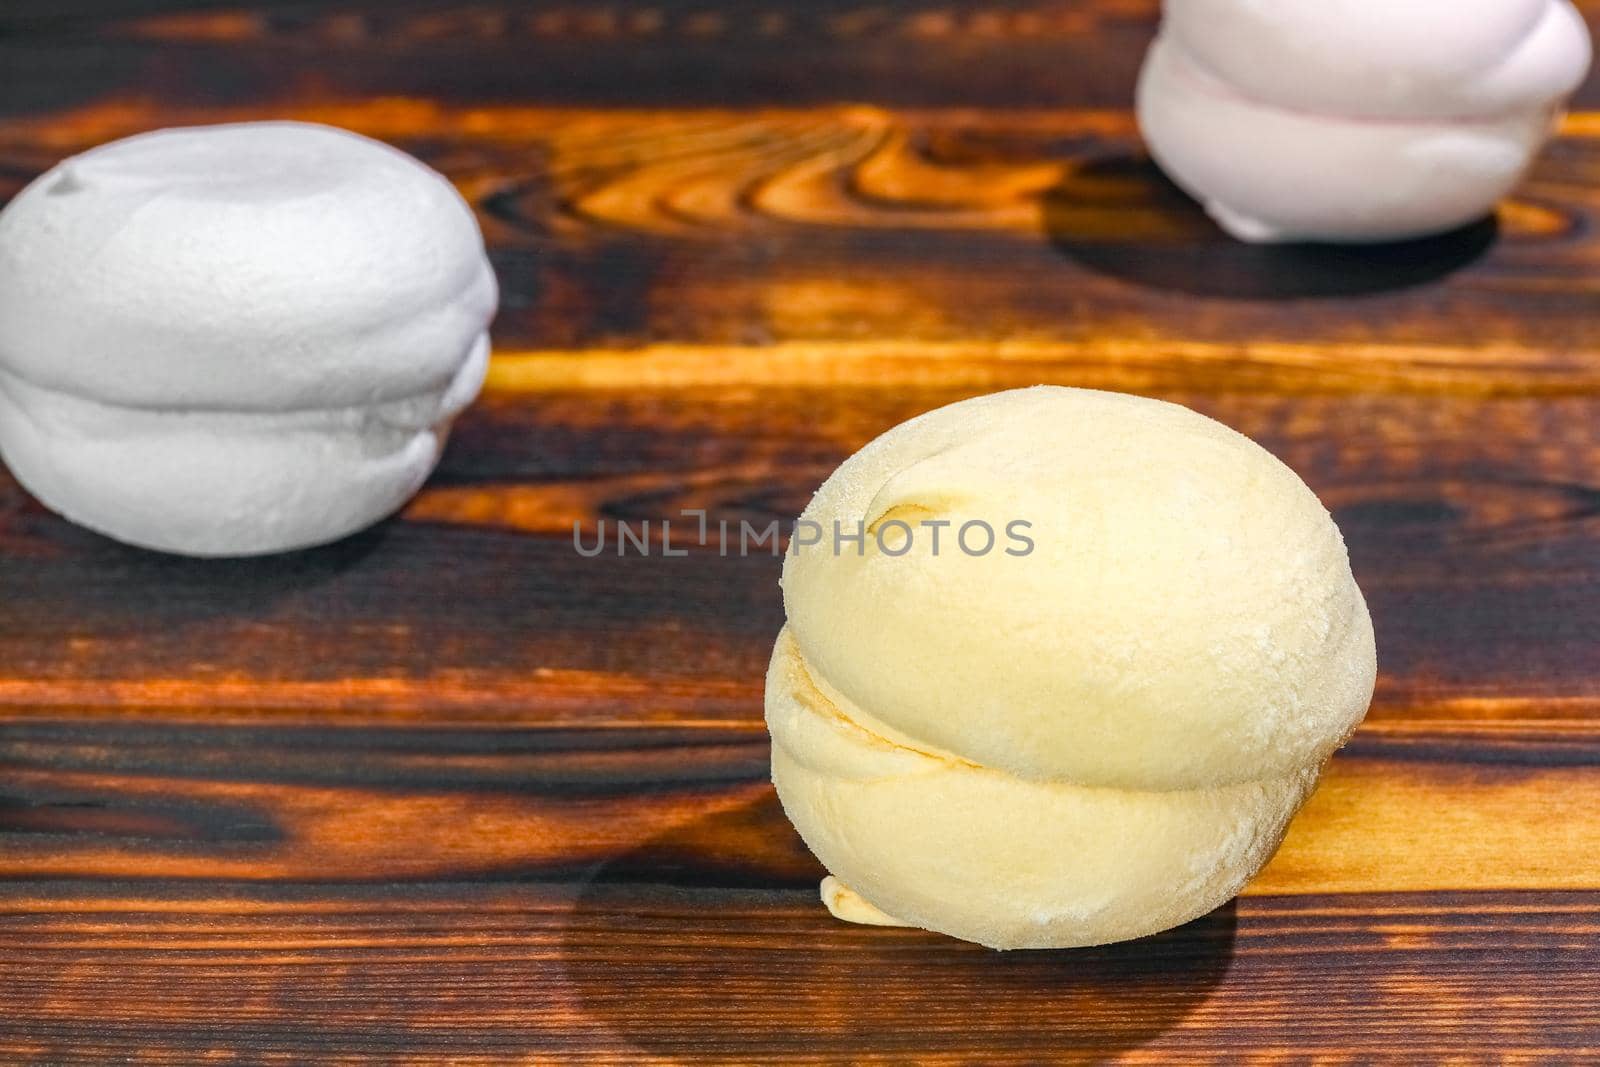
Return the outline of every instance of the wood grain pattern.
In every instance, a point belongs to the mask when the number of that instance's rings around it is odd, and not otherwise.
[[[0,197],[76,150],[158,125],[285,117],[331,122],[400,144],[449,174],[479,213],[505,293],[489,384],[429,486],[398,518],[338,545],[267,561],[190,561],[126,549],[53,518],[0,472],[0,1063],[347,1062],[1586,1062],[1600,1059],[1600,265],[1600,76],[1589,79],[1555,142],[1499,217],[1430,242],[1369,250],[1253,249],[1227,241],[1147,163],[1126,105],[1157,0],[643,2],[12,0],[0,12]],[[1381,672],[1374,709],[1268,868],[1237,902],[1176,932],[1105,950],[1000,955],[917,932],[844,927],[815,898],[819,868],[782,817],[769,785],[760,678],[781,617],[775,558],[576,556],[573,524],[789,519],[841,459],[904,418],[978,393],[1042,381],[1133,391],[1184,402],[1255,437],[1299,471],[1337,514],[1378,628]]]
[[[1582,1062],[1595,1056],[1598,1016],[1583,955],[1596,929],[1591,895],[1551,893],[1248,898],[1167,935],[1106,949],[998,955],[917,932],[868,930],[833,923],[805,891],[589,886],[446,887],[416,891],[323,889],[262,897],[246,890],[210,897],[112,891],[86,906],[50,887],[0,898],[0,978],[35,1023],[20,1033],[14,1016],[0,1020],[0,1053],[87,1064],[138,1047],[148,1063],[187,1063],[242,1044],[261,1058],[296,1063],[360,1050],[383,1062],[774,1062],[1096,1062],[1110,1055],[1135,1063],[1166,1063],[1270,1049],[1277,1057],[1348,1062],[1432,1062],[1496,1046],[1526,1062]],[[1201,1042],[1223,1032],[1233,1044],[1224,1050]],[[94,964],[112,952],[119,961],[114,974]],[[84,1041],[83,1016],[99,1022]]]
[[[1597,386],[1594,269],[1600,258],[1600,128],[1589,114],[1575,117],[1501,218],[1431,242],[1371,250],[1262,249],[1230,242],[1143,160],[1129,115],[1094,111],[900,113],[865,107],[745,112],[568,110],[387,100],[277,107],[273,115],[331,122],[401,143],[455,176],[480,209],[507,292],[496,334],[503,352],[530,352],[531,374],[507,365],[498,381],[579,384],[966,384],[991,388],[1049,379],[1129,389],[1591,394]],[[238,107],[163,108],[119,99],[0,129],[0,166],[18,185],[64,154],[159,124],[237,120],[257,113]]]
[[[5,110],[37,110],[133,86],[165,104],[211,99],[246,105],[281,102],[285,96],[368,97],[396,93],[471,103],[533,100],[576,104],[713,106],[865,101],[902,106],[1050,107],[1060,104],[1126,109],[1144,48],[1155,28],[1159,0],[768,0],[744,5],[693,0],[608,0],[604,2],[484,0],[440,4],[435,0],[255,0],[9,0],[0,27],[14,42],[0,41],[1,71],[13,71],[20,92],[3,97]],[[1578,97],[1588,107],[1600,98],[1600,79],[1591,78]],[[1591,20],[1600,5],[1579,0]]]
[[[466,722],[648,723],[685,717],[753,723],[759,718],[760,681],[780,619],[776,559],[693,550],[687,558],[580,558],[571,547],[574,521],[591,537],[599,521],[656,522],[702,507],[712,522],[791,518],[833,466],[881,431],[911,416],[981,389],[838,388],[492,392],[462,425],[440,474],[400,519],[352,541],[279,561],[189,561],[133,552],[55,520],[8,482],[0,483],[0,536],[13,563],[0,577],[3,602],[32,607],[0,621],[0,654],[15,667],[0,680],[0,716],[15,717],[113,698],[122,714],[289,714],[398,715]],[[1594,718],[1600,710],[1592,640],[1600,628],[1600,501],[1592,477],[1600,456],[1600,401],[1582,397],[1555,399],[1359,395],[1272,396],[1168,393],[1255,436],[1303,474],[1338,515],[1384,642],[1375,718]]]
[[[814,886],[823,873],[783,818],[768,783],[767,742],[759,723],[619,728],[424,728],[130,723],[40,719],[11,725],[0,738],[6,793],[0,800],[0,832],[9,838],[3,879],[223,880],[245,882],[559,881],[601,863],[613,879],[741,885]],[[1479,889],[1600,889],[1600,824],[1589,816],[1600,804],[1600,731],[1589,722],[1542,725],[1394,723],[1371,722],[1334,763],[1274,862],[1246,891],[1252,895]]]

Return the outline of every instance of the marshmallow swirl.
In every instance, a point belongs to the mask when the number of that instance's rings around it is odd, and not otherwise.
[[[118,141],[65,161],[34,182],[0,214],[0,447],[14,474],[45,503],[73,520],[133,544],[196,555],[244,555],[285,550],[337,539],[393,511],[416,491],[436,463],[451,420],[476,396],[486,370],[497,287],[473,213],[447,180],[404,153],[346,131],[287,121],[167,130]]]
[[[917,532],[908,543],[791,548],[783,579],[788,625],[775,646],[765,695],[776,785],[788,816],[837,880],[887,917],[996,947],[1060,947],[1123,940],[1174,926],[1224,903],[1270,856],[1326,760],[1364,715],[1375,677],[1374,633],[1337,529],[1315,496],[1288,468],[1243,436],[1179,406],[1117,394],[1044,387],[970,400],[911,420],[857,452],[822,487],[802,517],[828,531],[903,523]],[[968,554],[956,532],[977,520],[999,529],[1024,520],[1032,552]],[[937,554],[924,523],[949,523]]]
[[[1521,180],[1589,66],[1592,46],[1582,17],[1568,0],[1410,0],[1402,4],[1361,0],[1166,0],[1163,28],[1147,59],[1138,91],[1139,118],[1149,148],[1161,167],[1235,236],[1251,241],[1376,241],[1402,239],[1445,231],[1482,217]]]

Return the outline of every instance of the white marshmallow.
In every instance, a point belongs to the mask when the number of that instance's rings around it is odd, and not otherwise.
[[[339,539],[395,511],[420,487],[438,460],[451,420],[476,396],[486,371],[497,286],[472,211],[444,178],[403,152],[345,131],[301,123],[257,123],[160,131],[119,141],[67,160],[30,185],[0,215],[0,450],[15,476],[45,504],[74,521],[134,545],[201,556],[239,556],[283,551]]]
[[[1166,0],[1163,28],[1147,59],[1137,95],[1140,124],[1152,155],[1174,181],[1193,194],[1232,235],[1248,241],[1376,241],[1406,239],[1445,231],[1479,219],[1516,186],[1553,129],[1567,98],[1585,78],[1592,45],[1582,17],[1568,0],[1408,0],[1404,4],[1353,0]]]

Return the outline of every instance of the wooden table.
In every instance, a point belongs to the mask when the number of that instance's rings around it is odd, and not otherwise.
[[[398,519],[333,547],[274,559],[203,563],[126,549],[56,519],[0,477],[0,1061],[681,1061],[1199,1059],[1600,1058],[1600,113],[1599,81],[1500,219],[1424,245],[1369,251],[1262,250],[1228,243],[1146,163],[1127,106],[1156,1],[842,0],[220,4],[188,0],[8,0],[0,17],[0,179],[6,196],[67,153],[157,126],[282,116],[331,122],[392,141],[449,173],[478,208],[505,291],[491,380],[432,483]],[[1337,513],[1377,624],[1382,669],[1374,708],[1271,866],[1234,905],[1159,938],[1092,951],[996,954],[928,934],[837,925],[816,902],[819,869],[782,817],[769,784],[760,679],[781,615],[773,558],[579,558],[572,523],[670,518],[689,507],[729,520],[792,517],[840,459],[906,416],[981,392],[1044,381],[1148,393],[1185,402],[1250,434],[1295,466]]]

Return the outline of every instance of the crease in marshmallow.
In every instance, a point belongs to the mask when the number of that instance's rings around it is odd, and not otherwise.
[[[1568,0],[1414,0],[1407,4],[1374,4],[1360,0],[1281,0],[1269,5],[1243,0],[1166,0],[1164,23],[1139,79],[1138,113],[1147,144],[1158,164],[1234,236],[1251,241],[1388,241],[1438,234],[1482,218],[1521,181],[1589,67],[1592,48],[1584,20]]]
[[[936,512],[949,520],[1029,518],[1039,550],[1027,557],[791,551],[782,580],[789,623],[777,639],[767,677],[766,714],[773,741],[773,778],[788,816],[831,874],[823,899],[840,918],[918,926],[1000,948],[1083,946],[1141,936],[1191,919],[1226,901],[1271,855],[1328,757],[1362,718],[1376,676],[1371,625],[1328,512],[1290,471],[1244,437],[1175,405],[1085,390],[1041,388],[976,399],[928,414],[892,430],[853,456],[820,489],[802,518],[830,529],[918,499],[957,502]]]

